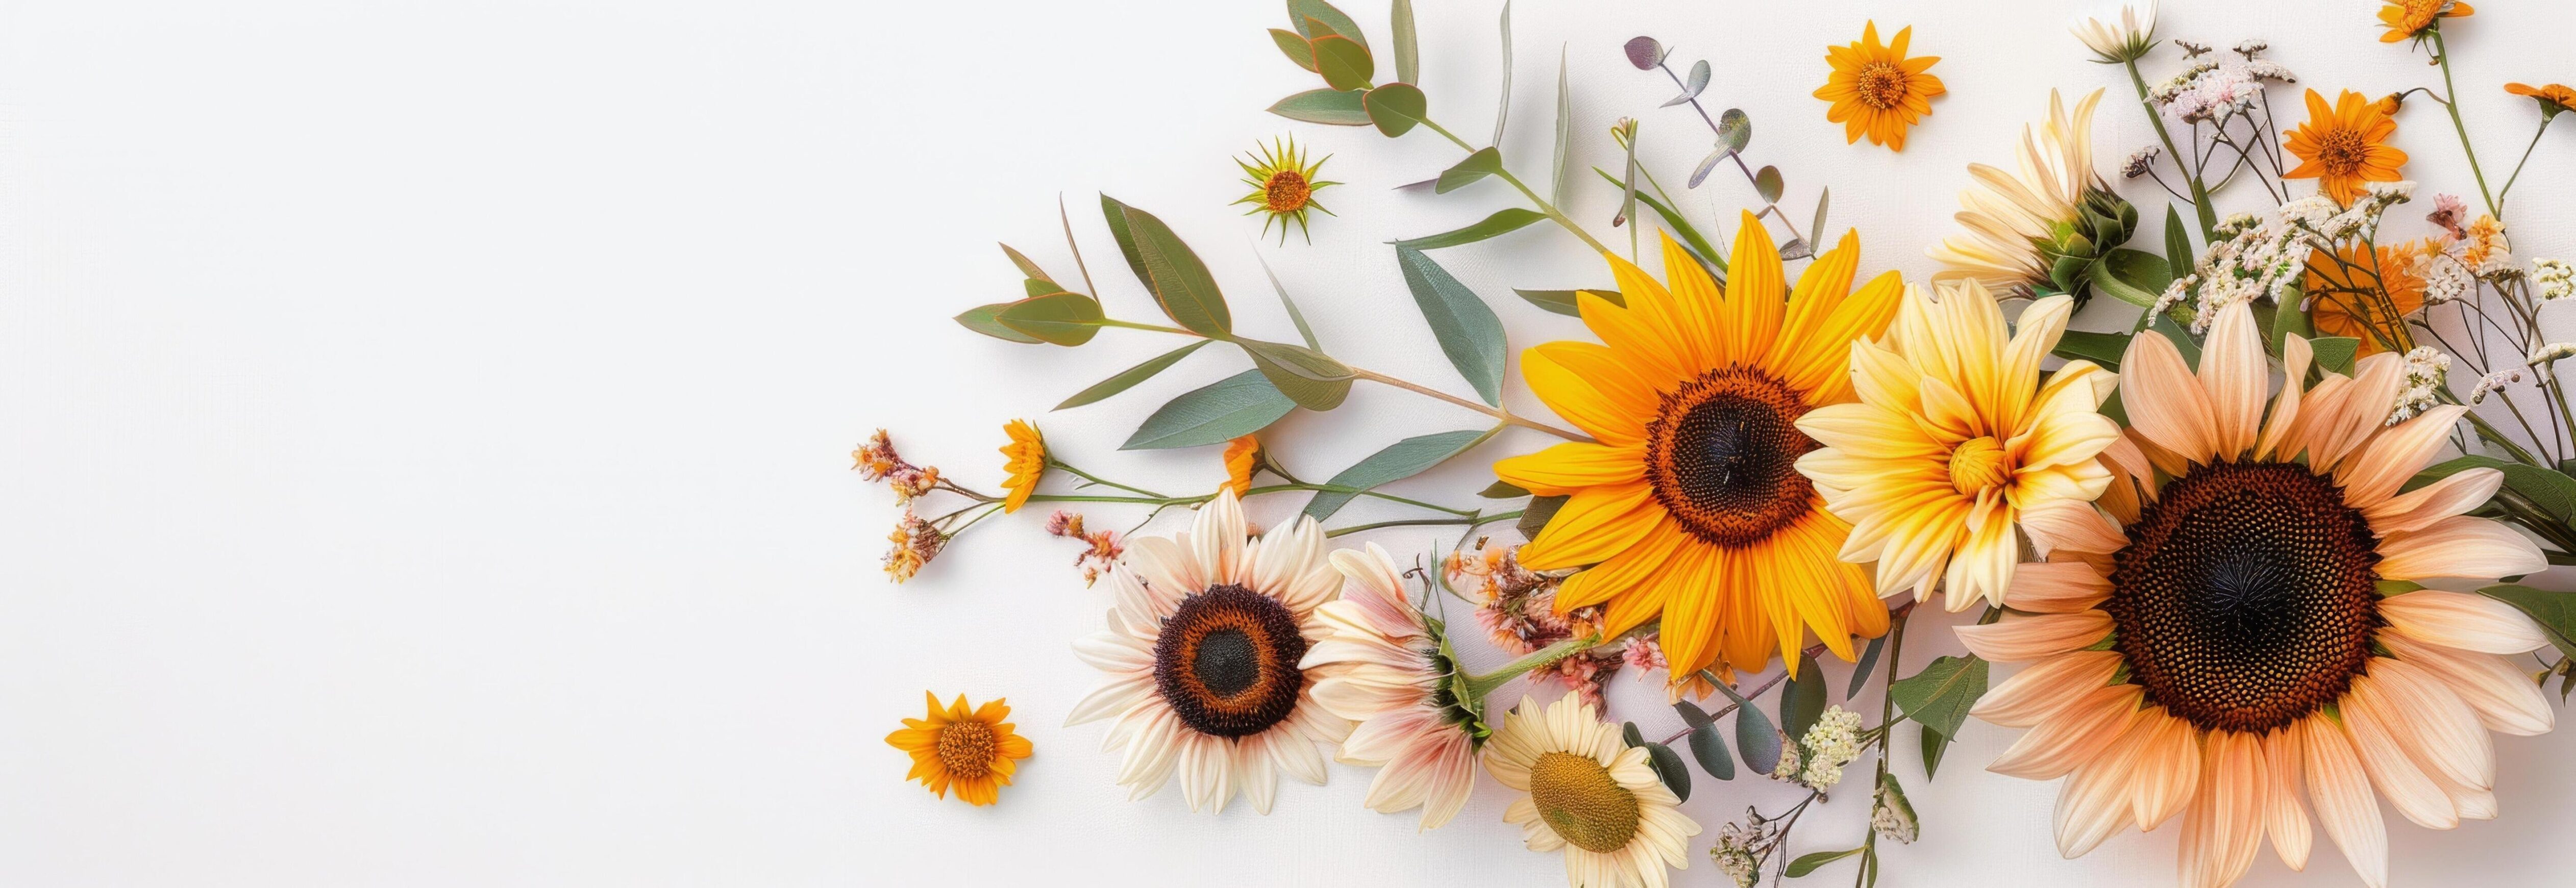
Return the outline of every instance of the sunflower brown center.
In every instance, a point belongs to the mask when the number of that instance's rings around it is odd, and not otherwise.
[[[1953,450],[1948,463],[1948,473],[1954,490],[1964,495],[1974,495],[2002,484],[2009,476],[2005,451],[1991,435],[1967,440]]]
[[[1158,691],[1184,725],[1203,734],[1233,738],[1258,734],[1288,717],[1294,710],[1306,680],[1298,665],[1308,648],[1294,615],[1278,600],[1235,584],[1222,584],[1186,597],[1165,621],[1156,646],[1154,675]]]
[[[2114,555],[2113,591],[2103,606],[2115,619],[2115,647],[2151,701],[2203,728],[2258,732],[2285,725],[2340,697],[2369,658],[2372,633],[2381,625],[2375,583],[2376,537],[2362,515],[2344,503],[2341,487],[2296,463],[2221,463],[2199,466],[2166,486],[2129,529],[2130,544]]]
[[[1656,499],[1694,536],[1711,545],[1742,546],[1757,542],[1809,510],[1813,493],[1811,483],[1794,469],[1795,459],[1819,445],[1793,425],[1807,408],[1799,393],[1758,370],[1734,365],[1706,373],[1665,395],[1658,416],[1648,426],[1647,477]]]
[[[943,769],[954,779],[971,780],[987,776],[991,769],[996,737],[991,727],[982,721],[966,720],[951,723],[940,728],[938,733],[936,755]]]
[[[2319,160],[2326,168],[2329,175],[2348,176],[2359,170],[2367,159],[2369,146],[2359,131],[2349,128],[2337,128],[2325,132],[2320,138]]]
[[[1606,768],[1590,757],[1562,752],[1547,752],[1533,763],[1529,780],[1532,802],[1542,817],[1556,834],[1574,846],[1598,853],[1612,853],[1624,847],[1638,830],[1641,809],[1633,792],[1619,785]]]
[[[1855,87],[1859,99],[1874,109],[1885,110],[1896,107],[1907,92],[1908,78],[1904,71],[1893,62],[1875,61],[1864,65],[1857,75]]]
[[[1305,207],[1312,193],[1312,186],[1303,174],[1295,170],[1280,170],[1269,177],[1264,186],[1265,209],[1273,213],[1290,213]]]

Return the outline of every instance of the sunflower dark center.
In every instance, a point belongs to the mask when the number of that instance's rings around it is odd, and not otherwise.
[[[2296,463],[2219,463],[2197,467],[2167,485],[2129,529],[2130,544],[2114,555],[2113,592],[2103,606],[2115,619],[2116,648],[2151,701],[2203,728],[2261,732],[2287,724],[2340,697],[2370,656],[2370,638],[2378,627],[2375,535],[2363,515],[2345,504],[2340,487]]]
[[[1308,649],[1294,615],[1278,600],[1235,584],[1222,584],[1184,598],[1172,616],[1165,619],[1155,653],[1155,678],[1158,691],[1183,724],[1201,733],[1232,738],[1258,734],[1292,715],[1306,680],[1297,665]]]
[[[2320,138],[2320,152],[2319,159],[2331,174],[2339,176],[2352,174],[2362,167],[2368,156],[2369,146],[2360,131],[2349,128],[2337,128],[2325,132]]]
[[[1707,373],[1664,396],[1662,408],[1648,429],[1647,478],[1656,497],[1690,534],[1711,545],[1740,546],[1758,542],[1809,509],[1813,486],[1795,470],[1796,458],[1819,446],[1793,425],[1807,407],[1797,392],[1757,370],[1733,365]]]

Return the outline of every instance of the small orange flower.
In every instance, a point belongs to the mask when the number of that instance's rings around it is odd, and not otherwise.
[[[2348,204],[2363,193],[2365,182],[2392,182],[2401,180],[2399,169],[2408,160],[2405,152],[2385,144],[2397,126],[2372,100],[2350,90],[2342,91],[2331,108],[2320,93],[2310,89],[2305,96],[2310,118],[2287,136],[2286,148],[2304,162],[2284,175],[2284,179],[2319,178],[2321,190],[2338,202]]]
[[[2562,84],[2552,84],[2536,87],[2520,83],[2508,83],[2505,88],[2509,94],[2534,98],[2540,105],[2545,118],[2554,117],[2557,113],[2576,108],[2576,90]]]
[[[886,743],[909,754],[915,762],[905,779],[919,781],[943,799],[951,786],[957,789],[959,799],[975,806],[991,805],[997,801],[999,787],[1010,784],[1015,772],[1015,760],[1028,758],[1034,751],[1029,740],[1016,734],[1012,723],[1002,721],[1011,711],[1005,700],[997,698],[970,710],[965,695],[959,695],[954,703],[944,708],[933,693],[925,692],[928,712],[926,719],[903,719],[904,728],[887,735]]]
[[[2378,17],[2387,28],[2380,40],[2385,43],[2394,43],[2418,36],[2435,25],[2437,19],[2467,17],[2475,11],[2470,4],[2448,0],[2386,0],[2386,4],[2379,12]]]
[[[2382,114],[2393,118],[2401,110],[2403,101],[2402,94],[2396,93],[2391,93],[2379,99],[2375,104],[2376,109]]]
[[[1223,487],[1234,490],[1238,498],[1249,495],[1252,478],[1257,467],[1259,447],[1258,441],[1251,434],[1231,439],[1223,453],[1223,460],[1229,478]]]
[[[2427,244],[2417,241],[2377,247],[2375,266],[2367,245],[2355,244],[2340,246],[2334,256],[2312,252],[2304,282],[2304,292],[2315,298],[2311,319],[2318,334],[2356,338],[2360,356],[2386,351],[2406,351],[2414,346],[2402,319],[2423,309],[2425,282],[2415,269],[2416,259],[2427,251]]]
[[[1022,507],[1034,492],[1047,464],[1046,454],[1041,435],[1036,428],[1025,420],[1012,420],[1004,428],[1011,441],[999,449],[1006,458],[1006,471],[1004,509],[1006,513],[1015,512]]]
[[[1827,59],[1832,68],[1827,84],[1815,91],[1813,96],[1831,103],[1827,113],[1828,122],[1845,124],[1848,143],[1856,143],[1865,133],[1874,144],[1884,144],[1894,151],[1902,151],[1908,128],[1931,112],[1928,100],[1947,91],[1940,78],[1926,73],[1940,57],[1906,57],[1911,28],[1900,29],[1891,44],[1882,45],[1873,21],[1866,24],[1863,38],[1846,46],[1829,46]]]

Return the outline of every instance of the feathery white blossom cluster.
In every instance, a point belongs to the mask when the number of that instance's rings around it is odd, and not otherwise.
[[[2482,403],[2489,395],[2499,393],[2508,385],[2522,380],[2523,372],[2521,368],[2510,368],[2490,373],[2481,378],[2470,395],[2469,402],[2473,405]]]
[[[2576,267],[2562,260],[2550,259],[2534,259],[2531,264],[2530,278],[2543,302],[2560,300],[2576,295]]]
[[[1873,800],[1871,827],[1878,836],[1902,844],[1910,844],[1919,837],[1919,822],[1910,804],[1896,787],[1893,773],[1884,776]]]
[[[2342,240],[2370,237],[2387,209],[2412,197],[2412,182],[2371,183],[2366,194],[2346,208],[2321,194],[2304,197],[2281,206],[2266,217],[2235,213],[2220,222],[2215,231],[2220,238],[2204,253],[2194,273],[2172,282],[2151,311],[2159,315],[2186,299],[2194,299],[2193,332],[2205,332],[2220,311],[2229,306],[2264,298],[2278,300],[2303,279],[2311,252]]]
[[[1836,705],[1828,708],[1794,745],[1785,745],[1781,762],[1772,775],[1776,779],[1793,781],[1817,790],[1829,789],[1842,781],[1842,767],[1857,758],[1861,751],[1858,735],[1862,725],[1861,716]]]
[[[2429,346],[2419,346],[2404,354],[2404,385],[2383,425],[2394,426],[2435,406],[2446,384],[2447,372],[2453,362],[2450,357]]]
[[[2238,115],[2250,113],[2261,98],[2265,85],[2271,82],[2296,83],[2295,73],[2275,62],[2250,60],[2243,64],[2224,64],[2210,60],[2196,61],[2181,72],[2150,90],[2149,99],[2161,109],[2188,123],[2210,123],[2223,125]]]

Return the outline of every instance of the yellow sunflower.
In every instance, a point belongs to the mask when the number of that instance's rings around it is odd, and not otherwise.
[[[2475,10],[2470,4],[2447,0],[2386,0],[2385,5],[2379,10],[2378,17],[2387,29],[2380,42],[2394,43],[2418,36],[2435,25],[2440,18],[2469,17]]]
[[[1006,458],[1006,471],[1004,509],[1006,513],[1017,512],[1034,492],[1047,464],[1046,454],[1041,435],[1036,428],[1025,420],[1012,420],[1004,427],[1010,441],[999,450]]]
[[[944,708],[933,693],[925,692],[928,713],[925,719],[903,719],[905,727],[886,736],[886,743],[909,754],[915,760],[906,780],[917,780],[944,799],[949,788],[956,788],[960,800],[979,806],[997,802],[999,787],[1010,783],[1015,771],[1015,760],[1028,758],[1034,749],[1028,739],[1015,733],[1013,724],[1002,721],[1011,711],[1005,700],[997,698],[970,710],[965,695],[959,695],[954,703]]]
[[[1605,633],[1614,635],[1660,616],[1662,645],[1676,681],[1704,668],[1756,669],[1778,651],[1796,651],[1809,630],[1847,660],[1852,636],[1884,633],[1888,619],[1864,570],[1837,558],[1851,526],[1830,514],[1794,461],[1818,445],[1794,424],[1813,407],[1851,400],[1850,342],[1885,330],[1898,308],[1904,284],[1894,271],[1852,290],[1860,244],[1852,233],[1811,264],[1790,291],[1776,246],[1757,218],[1745,213],[1723,289],[1668,236],[1662,246],[1669,287],[1617,256],[1607,256],[1627,303],[1624,309],[1587,292],[1577,297],[1584,322],[1605,344],[1570,341],[1545,343],[1523,352],[1522,370],[1533,391],[1559,415],[1590,433],[1598,443],[1569,443],[1495,464],[1499,478],[1543,496],[1571,497],[1518,558],[1531,571],[1594,566],[1567,579],[1554,600],[1559,611],[1607,603]]]
[[[1926,72],[1940,57],[1906,57],[1910,36],[1910,26],[1899,31],[1891,44],[1882,45],[1873,21],[1866,24],[1863,38],[1846,46],[1829,46],[1827,59],[1832,68],[1827,84],[1815,91],[1814,96],[1829,102],[1827,121],[1846,125],[1847,141],[1855,144],[1865,133],[1872,142],[1902,152],[1908,127],[1931,112],[1928,100],[1947,91],[1939,78]]]
[[[2339,203],[2348,204],[2363,193],[2365,182],[2399,182],[2408,154],[2385,143],[2397,126],[2378,103],[2350,90],[2341,91],[2332,107],[2316,90],[2307,90],[2305,99],[2310,118],[2286,136],[2285,148],[2304,162],[2283,175],[2284,179],[2319,178],[2321,190]]]

